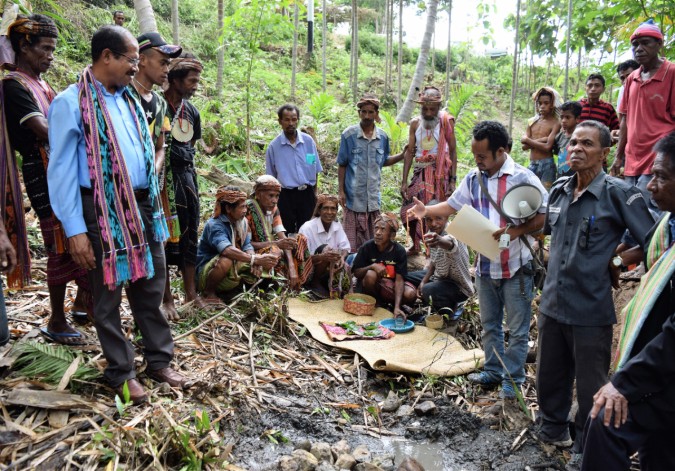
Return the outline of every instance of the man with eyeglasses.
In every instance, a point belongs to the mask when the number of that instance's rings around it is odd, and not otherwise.
[[[612,286],[617,287],[620,267],[639,261],[647,232],[654,222],[641,192],[619,179],[607,176],[602,169],[603,160],[609,152],[611,143],[610,131],[605,125],[591,119],[577,124],[568,146],[569,163],[574,176],[560,178],[551,189],[543,232],[551,237],[548,271],[542,293],[538,323],[537,391],[540,411],[538,436],[541,441],[561,447],[572,446],[572,464],[577,467],[583,451],[582,431],[593,401],[592,395],[606,382],[609,369],[613,327],[616,321],[612,296]],[[568,417],[572,404],[572,389],[575,379],[578,405],[573,443],[569,431]],[[615,249],[626,228],[640,245],[617,255]]]
[[[69,252],[77,264],[88,270],[94,301],[94,322],[107,364],[104,376],[120,397],[127,383],[131,401],[138,404],[147,400],[147,394],[137,380],[134,365],[135,354],[122,329],[119,309],[122,291],[125,286],[133,318],[142,335],[144,356],[147,363],[146,374],[156,380],[180,388],[189,387],[188,380],[169,366],[173,356],[173,341],[169,325],[160,308],[166,277],[163,243],[167,236],[167,229],[159,198],[159,185],[155,170],[152,140],[143,109],[127,87],[138,70],[139,50],[137,41],[127,30],[119,26],[106,25],[94,33],[91,44],[92,64],[83,71],[79,80],[55,98],[48,114],[51,154],[48,169],[49,194],[54,212],[63,225],[68,241]]]

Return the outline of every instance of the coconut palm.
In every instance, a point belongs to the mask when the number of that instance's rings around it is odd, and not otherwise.
[[[139,22],[139,29],[141,34],[158,31],[153,9],[150,0],[133,0],[134,6]]]
[[[413,100],[417,95],[417,90],[421,87],[425,72],[430,50],[431,42],[435,29],[437,12],[438,0],[429,0],[427,4],[427,19],[425,31],[412,81],[407,96],[406,100],[399,112],[396,120],[406,122],[410,119],[413,109],[414,104]]]

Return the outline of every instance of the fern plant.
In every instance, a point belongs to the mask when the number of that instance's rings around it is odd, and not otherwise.
[[[71,350],[65,346],[58,346],[29,341],[19,343],[14,346],[14,350],[20,355],[14,364],[14,369],[19,373],[27,377],[40,377],[44,381],[53,384],[58,384],[68,368],[74,360],[75,356]],[[74,379],[88,381],[97,378],[100,374],[97,369],[81,364],[71,378],[71,384]]]
[[[331,118],[331,111],[335,101],[334,97],[324,92],[322,92],[313,96],[308,108],[310,113],[318,124],[329,121]]]
[[[466,83],[451,86],[447,106],[447,111],[455,117],[455,134],[457,145],[458,161],[473,166],[474,162],[470,147],[472,130],[476,123],[483,103],[481,98],[483,87],[473,84]]]
[[[379,115],[382,119],[381,126],[383,130],[387,133],[390,138],[390,154],[398,154],[407,141],[408,133],[408,124],[401,122],[396,122],[396,116],[389,113],[383,110],[379,110]]]

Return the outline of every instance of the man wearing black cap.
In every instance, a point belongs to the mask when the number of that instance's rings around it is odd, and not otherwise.
[[[138,65],[139,70],[133,78],[129,87],[132,93],[140,102],[144,110],[155,145],[155,167],[158,173],[163,166],[165,151],[164,147],[165,141],[164,133],[170,131],[170,125],[167,115],[167,104],[163,97],[152,90],[154,85],[160,86],[166,82],[171,58],[179,57],[183,49],[179,46],[167,44],[159,34],[155,32],[142,34],[136,38],[139,44],[140,61]]]

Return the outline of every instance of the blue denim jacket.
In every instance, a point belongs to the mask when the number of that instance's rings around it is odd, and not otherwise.
[[[370,141],[364,137],[360,124],[348,127],[342,134],[337,160],[339,166],[346,167],[345,182],[346,206],[351,210],[357,212],[372,212],[380,209],[380,197],[381,169],[390,154],[389,138],[385,132],[376,127],[376,136]]]

